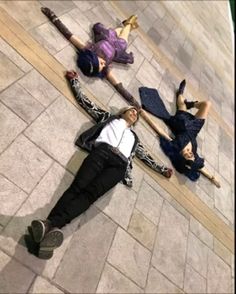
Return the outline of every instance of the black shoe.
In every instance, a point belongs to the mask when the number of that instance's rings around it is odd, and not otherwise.
[[[42,241],[45,235],[50,229],[51,228],[50,224],[48,220],[42,221],[44,220],[34,220],[31,222],[31,226],[33,238],[36,243],[38,243]]]
[[[180,95],[182,95],[184,92],[186,84],[186,80],[185,79],[180,83],[179,88],[176,93],[177,97]]]
[[[53,255],[53,250],[59,247],[60,247],[63,242],[64,237],[62,232],[60,229],[56,228],[55,228],[46,233],[44,239],[40,242],[40,246],[38,254],[38,257],[42,259],[48,259],[52,257]]]
[[[184,100],[184,102],[186,106],[187,109],[190,109],[195,107],[195,103],[199,102],[197,101],[190,101]]]

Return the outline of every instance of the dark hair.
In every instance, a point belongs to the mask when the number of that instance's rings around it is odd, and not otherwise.
[[[80,69],[83,73],[83,74],[87,76],[92,77],[100,76],[99,69],[99,62],[97,54],[91,51],[91,50],[85,49],[87,50],[83,50],[76,52],[78,53],[77,64]]]
[[[180,155],[179,151],[174,145],[171,141],[166,140],[165,138],[161,137],[160,140],[160,145],[162,149],[167,156],[171,160],[172,164],[179,173],[183,174],[189,178],[190,180],[195,181],[200,177],[200,174],[199,169],[203,167],[204,165],[204,159],[200,157],[199,157],[197,153],[195,153],[195,161],[187,160],[181,155]]]

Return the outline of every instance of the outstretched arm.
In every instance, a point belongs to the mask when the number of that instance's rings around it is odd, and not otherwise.
[[[207,178],[218,188],[222,187],[220,186],[220,182],[216,179],[215,178],[215,177],[208,172],[205,167],[200,169],[199,168],[199,172]]]
[[[85,45],[85,43],[80,40],[77,36],[73,35],[70,31],[61,21],[52,10],[46,7],[42,7],[41,10],[48,18],[54,25],[63,35],[63,36],[71,42],[76,48],[81,50],[84,49]]]
[[[148,166],[155,171],[159,173],[168,178],[170,178],[173,172],[172,169],[169,168],[163,165],[156,162],[153,158],[147,151],[141,143],[139,143],[135,152],[135,155]]]
[[[66,73],[66,77],[70,84],[75,98],[79,105],[94,119],[97,123],[105,121],[111,114],[108,112],[100,108],[87,97],[83,92],[80,84],[78,78],[78,74],[73,71],[69,71]]]

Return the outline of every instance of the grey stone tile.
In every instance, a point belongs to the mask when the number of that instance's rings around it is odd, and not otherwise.
[[[133,177],[133,184],[132,189],[137,193],[139,190],[143,180],[144,172],[134,161],[133,163],[132,175]]]
[[[137,196],[135,192],[129,189],[125,186],[122,184],[118,184],[117,186],[107,193],[101,198],[96,202],[96,206],[100,209],[113,220],[126,230],[127,228],[130,220],[134,207]]]
[[[16,83],[0,94],[0,100],[3,102],[22,119],[26,122],[29,123],[37,117],[44,109],[44,107],[26,91],[21,86]]]
[[[27,124],[17,116],[5,106],[1,103],[0,104],[0,113],[1,121],[0,119],[1,124],[0,133],[0,152],[2,152],[19,134],[26,128]]]
[[[208,276],[207,275],[207,261],[208,251],[211,250],[194,235],[190,232],[189,235],[188,242],[187,261],[196,271],[204,277]]]
[[[150,186],[144,181],[143,181],[138,197],[135,207],[140,211],[150,220],[155,224],[157,225],[159,221],[161,211],[162,207],[163,201],[162,197]]]
[[[102,23],[107,27],[115,27],[113,18],[111,16],[104,8],[103,5],[100,4],[92,8],[89,12],[85,12],[86,17],[90,20],[91,23],[101,22]]]
[[[74,0],[76,1],[73,1],[76,6],[83,12],[84,12],[91,9],[97,5],[98,5],[98,1],[80,1]]]
[[[198,238],[212,249],[213,247],[213,235],[199,222],[193,217],[191,217],[190,222],[190,229]]]
[[[34,1],[30,2],[30,6],[28,1],[2,1],[0,4],[1,7],[7,11],[10,16],[11,16],[27,30],[28,30],[45,22],[45,17],[42,13],[40,9],[41,7],[40,2],[36,1]]]
[[[66,14],[61,17],[60,18],[63,23],[71,32],[73,34],[78,36],[81,40],[83,42],[86,44],[86,42],[90,40],[90,34],[87,33],[76,20],[78,19],[78,16],[74,18],[72,18],[74,17],[70,14],[74,12],[72,10],[71,12]],[[59,30],[58,33],[59,34],[60,34]]]
[[[100,280],[97,288],[96,293],[143,293],[142,289],[140,288],[134,283],[123,275],[118,271],[110,265],[106,263]]]
[[[107,82],[103,80],[99,79],[89,79],[85,85],[85,86],[91,93],[96,95],[96,99],[97,98],[102,102],[105,106],[114,94],[115,92],[113,87]]]
[[[34,278],[35,274],[15,260],[16,259],[12,259],[7,255],[4,252],[0,251],[0,269],[1,273],[0,278],[0,284],[1,286],[0,293],[26,293],[32,282]]]
[[[41,148],[44,150],[63,165],[66,166],[71,157],[74,153],[76,149],[74,142],[77,136],[79,129],[83,123],[88,122],[88,119],[66,99],[63,97],[59,97],[49,108],[37,118],[25,132],[26,136]]]
[[[42,5],[42,6],[50,8],[58,17],[66,12],[71,10],[76,7],[75,3],[72,2],[74,1],[66,0],[59,1],[55,1],[49,0],[51,1],[45,0],[40,0],[40,2]]]
[[[35,39],[50,53],[54,55],[68,45],[68,42],[62,35],[51,23],[47,22],[35,28],[30,30],[30,32],[31,36]]]
[[[154,243],[156,232],[156,226],[143,216],[139,211],[135,209],[133,212],[128,229],[128,232],[141,243],[147,248],[150,250],[152,250]]]
[[[39,276],[38,275],[34,282],[30,288],[28,293],[64,293],[64,292],[60,290],[52,284],[50,283],[45,279]]]
[[[31,69],[32,69],[32,66],[23,58],[7,43],[1,38],[0,39],[0,51],[5,55],[14,63],[19,67],[22,71],[27,72]]]
[[[141,125],[141,123],[134,125],[134,129],[143,145],[150,150],[152,150],[154,146],[156,140],[156,136],[152,133],[154,132],[148,128],[144,127],[144,125]],[[148,137],[148,142],[147,140]]]
[[[26,75],[20,80],[19,79],[19,84],[44,106],[48,106],[51,102],[55,100],[55,98],[59,96],[59,92],[41,75],[35,70],[32,70],[31,72]]]
[[[220,140],[221,144],[219,146],[219,150],[223,152],[224,154],[230,158],[232,158],[234,153],[233,150],[233,141],[231,137],[221,128],[220,129]]]
[[[138,10],[138,6],[136,2],[134,1],[119,1],[119,5],[123,10],[124,12],[125,10],[128,15],[136,14],[137,10]]]
[[[139,69],[145,58],[144,54],[140,50],[141,48],[136,45],[135,44],[133,41],[132,43],[128,48],[127,52],[132,52],[134,56],[134,62],[131,66],[132,70],[135,72],[137,72]],[[131,84],[136,80],[134,77],[130,83]],[[135,38],[135,39],[136,40],[138,37]],[[133,94],[132,91],[131,93]]]
[[[158,88],[162,77],[160,73],[146,60],[145,59],[142,65],[136,75],[136,79],[141,83],[147,87],[154,88]]]
[[[183,291],[181,290],[172,283],[163,275],[153,267],[151,267],[151,268],[148,275],[147,285],[145,289],[145,293],[164,293],[168,294],[173,293],[183,293]]]
[[[0,157],[0,173],[1,173],[25,191],[30,193],[32,190],[51,165],[52,161],[50,158],[35,145],[22,135],[20,135],[14,142]]]
[[[157,46],[162,42],[162,36],[160,34],[155,28],[151,27],[148,31],[147,33],[155,43]]]
[[[162,273],[166,276],[179,287],[181,288],[183,287],[184,277],[185,259],[187,246],[188,222],[185,217],[178,212],[171,206],[165,202],[164,203],[160,220],[154,249],[152,259],[152,265],[156,268]]]
[[[53,56],[67,69],[76,69],[76,60],[77,56],[76,52],[72,46],[73,45],[68,45],[56,54]]]
[[[0,210],[0,222],[4,227],[10,219],[16,212],[24,201],[28,196],[28,195],[8,180],[2,176],[0,174],[0,187],[1,185],[0,201],[2,204]]]
[[[91,36],[91,26],[90,22],[81,9],[81,7],[71,10],[68,14],[72,17],[72,19],[75,21],[79,24],[80,28],[81,28],[89,35],[87,36]],[[76,1],[74,2],[76,5],[80,2],[85,3],[91,3],[92,1],[87,2],[83,1]],[[72,32],[76,35],[78,35],[79,34],[75,31],[76,32]],[[96,0],[95,2],[97,2]],[[84,39],[83,41],[85,41]]]
[[[228,159],[230,158],[223,153],[224,152],[219,152],[219,172],[230,184],[231,180],[231,171],[229,167],[229,166],[232,161],[232,159]]]
[[[112,66],[112,74],[116,77],[118,81],[122,81],[123,86],[126,87],[129,85],[135,75],[135,71],[133,70],[132,65],[127,65],[116,63],[115,62]]]
[[[80,229],[75,233],[72,241],[59,267],[55,276],[54,281],[65,289],[70,292],[85,293],[94,293],[100,278],[101,273],[116,230],[116,225],[102,213],[99,212],[93,207],[88,210],[82,219]],[[69,276],[64,274],[69,271]]]
[[[221,188],[219,189],[215,187],[215,206],[229,221],[233,222],[233,216],[234,218],[233,209],[234,211],[233,205],[233,201],[231,191],[231,187],[229,183],[222,178],[220,178],[218,177],[221,184]]]
[[[208,263],[207,284],[207,292],[210,293],[231,293],[231,274],[230,267],[221,260],[216,254],[211,251],[209,252]]]
[[[188,52],[182,47],[180,47],[177,53],[177,58],[181,60],[180,61],[188,68],[191,68],[192,59]]]
[[[161,65],[156,56],[154,57],[153,57],[151,61],[151,65],[153,65],[158,72],[163,76],[165,74],[166,68],[162,65]]]
[[[167,11],[164,5],[162,5],[162,3],[156,1],[152,1],[151,3],[150,1],[150,6],[153,11],[158,17],[162,19],[167,13]]]
[[[0,91],[1,91],[17,80],[21,77],[23,76],[24,72],[17,67],[8,57],[1,52],[0,53],[0,68],[4,68],[4,72],[3,70],[0,74]]]
[[[198,273],[190,266],[187,263],[186,266],[185,276],[184,287],[184,291],[187,293],[206,293],[206,279],[203,277]]]
[[[144,287],[146,280],[151,256],[150,252],[131,237],[126,232],[119,228],[118,228],[111,248],[108,257],[108,262],[112,264],[116,268],[126,275],[128,277],[138,284],[139,286]]]

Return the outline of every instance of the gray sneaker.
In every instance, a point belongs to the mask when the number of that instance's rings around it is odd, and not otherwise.
[[[39,254],[38,252],[38,257],[42,259],[47,259],[51,258],[53,254],[53,250],[59,247],[60,247],[63,242],[64,237],[62,232],[61,230],[57,228],[54,228],[48,232],[40,243]]]
[[[31,226],[33,238],[36,243],[38,243],[42,241],[45,235],[50,229],[50,225],[48,221],[46,220],[34,220],[31,222]]]

